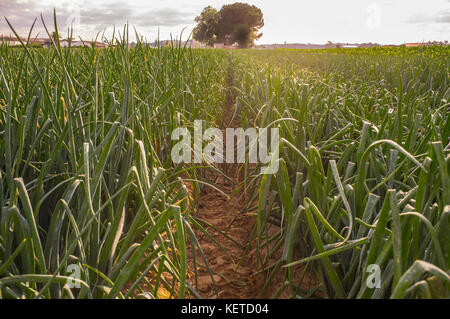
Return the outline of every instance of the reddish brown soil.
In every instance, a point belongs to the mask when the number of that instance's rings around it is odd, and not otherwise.
[[[207,232],[221,244],[223,250],[211,239],[203,233],[196,231],[198,239],[213,275],[217,290],[215,290],[211,277],[204,263],[200,262],[200,255],[197,253],[197,260],[200,265],[197,269],[198,273],[198,289],[203,298],[228,298],[249,299],[258,297],[258,285],[255,273],[257,268],[254,259],[250,254],[243,259],[240,267],[236,267],[243,255],[244,247],[248,242],[254,223],[254,218],[245,214],[240,214],[239,210],[245,203],[245,197],[240,202],[237,196],[228,198],[216,191],[205,187],[199,199],[199,209],[196,216],[217,228],[220,232],[210,227]],[[232,183],[219,176],[216,182],[216,186],[227,194],[232,194],[234,187]],[[189,258],[189,263],[192,268],[192,258]]]

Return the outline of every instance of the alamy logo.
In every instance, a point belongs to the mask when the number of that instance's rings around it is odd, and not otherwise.
[[[381,9],[379,5],[376,4],[372,4],[367,7],[367,14],[368,14],[366,22],[368,28],[373,30],[382,28],[381,27]]]
[[[66,19],[66,28],[69,29],[79,29],[81,25],[81,4],[77,2],[79,1],[74,1],[69,4],[66,8],[68,15]]]
[[[69,275],[66,283],[69,288],[79,288],[81,287],[80,283],[81,275],[81,270],[78,264],[69,264],[67,268],[67,272]]]
[[[367,287],[371,289],[377,288],[381,288],[381,269],[379,265],[377,264],[372,264],[367,267],[366,273],[367,272],[370,274],[367,276],[366,283]]]
[[[178,141],[171,150],[172,161],[176,164],[185,163],[194,163],[199,164],[205,162],[209,164],[218,163],[244,163],[246,162],[254,164],[259,163],[265,165],[261,170],[261,174],[273,174],[277,173],[279,166],[279,145],[280,141],[278,128],[249,128],[245,130],[242,128],[229,128],[225,129],[226,145],[224,145],[224,137],[222,131],[217,128],[209,128],[203,131],[203,122],[198,120],[194,122],[194,138],[186,127],[174,129],[171,137],[173,141]],[[237,143],[235,145],[235,139],[237,139]]]

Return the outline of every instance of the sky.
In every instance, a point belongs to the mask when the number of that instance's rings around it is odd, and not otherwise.
[[[265,25],[262,30],[263,36],[256,44],[285,43],[313,43],[322,44],[328,41],[346,43],[376,42],[382,44],[399,44],[407,42],[441,41],[450,40],[450,0],[275,0],[260,0],[250,1],[240,0],[261,8],[264,15]],[[122,31],[125,23],[134,26],[139,34],[149,41],[154,41],[159,36],[161,40],[180,37],[182,30],[185,38],[189,35],[195,25],[194,19],[208,4],[219,10],[223,6],[237,1],[165,0],[132,0],[128,1],[100,0],[0,0],[0,34],[7,35],[13,34],[3,17],[4,15],[21,36],[26,36],[35,17],[39,17],[32,36],[48,37],[40,20],[41,13],[50,32],[53,30],[53,7],[57,13],[58,27],[62,35],[66,37],[68,27],[73,26],[75,35],[85,40],[92,40],[99,32],[107,37],[111,37],[114,26]],[[133,28],[131,29],[130,41],[135,40]]]

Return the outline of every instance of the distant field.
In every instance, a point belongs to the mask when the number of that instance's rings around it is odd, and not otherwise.
[[[189,249],[194,256],[194,265],[208,259],[199,248],[198,234],[210,230],[196,218],[202,194],[218,187],[210,171],[227,173],[222,165],[172,163],[172,131],[182,126],[192,131],[195,120],[204,120],[207,126],[222,127],[229,116],[242,127],[279,128],[281,140],[278,174],[261,176],[257,166],[246,163],[238,165],[239,183],[230,197],[246,193],[249,198],[239,211],[253,216],[248,241],[244,243],[243,255],[254,250],[259,272],[264,279],[259,296],[303,298],[450,298],[450,102],[450,47],[301,50],[207,50],[176,47],[153,49],[139,45],[131,50],[124,42],[110,48],[39,49],[0,47],[0,298],[199,298],[196,268],[190,265]],[[73,267],[80,270],[79,279],[73,280]]]

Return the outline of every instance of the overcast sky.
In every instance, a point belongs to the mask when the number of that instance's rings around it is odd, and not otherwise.
[[[359,42],[395,43],[450,40],[450,0],[282,0],[256,0],[245,2],[258,6],[264,14],[265,25],[262,31],[264,35],[257,43],[291,43]],[[6,17],[18,31],[20,35],[25,36],[34,19],[42,13],[49,28],[53,30],[52,11],[56,7],[58,19],[58,25],[65,36],[68,24],[75,27],[75,34],[86,40],[91,40],[97,32],[105,30],[109,36],[113,26],[121,28],[127,21],[135,26],[138,32],[148,40],[152,41],[157,38],[159,27],[161,39],[169,39],[171,34],[175,37],[180,35],[182,29],[186,27],[185,33],[189,34],[194,26],[194,19],[206,5],[210,5],[218,9],[223,5],[237,1],[165,0],[135,0],[127,1],[105,0],[0,0],[0,15]],[[0,34],[9,35],[11,31],[2,17],[0,24]],[[39,32],[41,37],[47,37],[39,20],[34,35]]]

